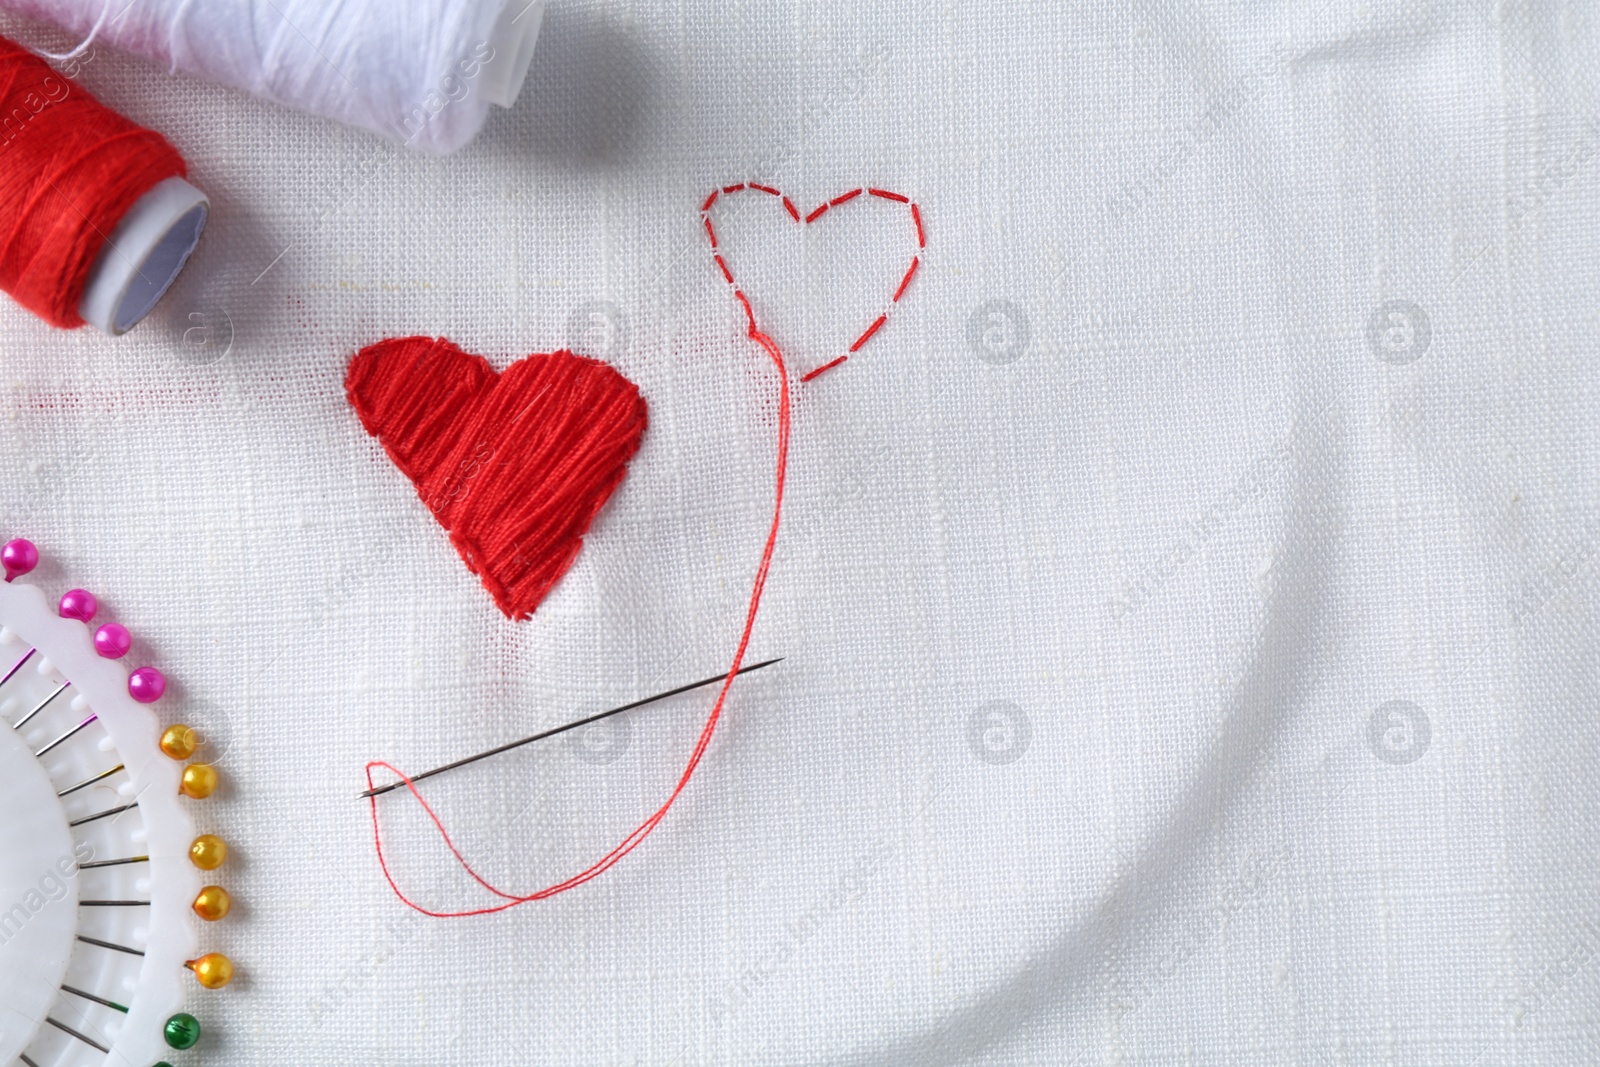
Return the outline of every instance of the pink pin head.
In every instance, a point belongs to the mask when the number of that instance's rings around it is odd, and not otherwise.
[[[6,582],[10,582],[17,577],[31,572],[39,563],[39,554],[35,545],[29,541],[21,538],[8,541],[0,551],[0,565],[4,568]]]
[[[130,633],[125,627],[117,623],[110,623],[99,627],[94,636],[94,645],[98,654],[104,658],[115,659],[122,657],[130,650],[132,641]]]
[[[61,617],[88,623],[93,619],[98,609],[97,598],[91,593],[82,589],[73,589],[62,595],[59,604],[59,613]]]
[[[151,667],[139,667],[129,676],[128,691],[135,701],[148,704],[160,699],[166,688],[166,680],[160,671]]]

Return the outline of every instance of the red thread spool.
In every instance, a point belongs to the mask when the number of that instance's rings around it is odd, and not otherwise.
[[[144,318],[175,279],[197,243],[207,217],[208,200],[184,179],[187,165],[163,135],[140,126],[105,107],[75,83],[14,42],[0,36],[0,289],[53,326],[73,329],[88,322],[110,335],[121,334]]]

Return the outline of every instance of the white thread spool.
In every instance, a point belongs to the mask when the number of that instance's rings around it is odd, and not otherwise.
[[[293,107],[378,133],[426,151],[443,154],[461,148],[481,130],[491,106],[510,107],[522,89],[542,19],[545,0],[191,0],[0,0],[0,7],[57,24],[85,39],[94,39],[179,69]]]

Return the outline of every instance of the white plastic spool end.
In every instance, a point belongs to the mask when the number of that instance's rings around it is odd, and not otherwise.
[[[197,244],[207,220],[210,202],[203,192],[181,178],[171,177],[155,185],[126,212],[90,270],[88,283],[78,309],[83,320],[110,336],[122,335],[143,319],[177,278]]]
[[[512,107],[518,97],[528,74],[545,11],[546,0],[508,0],[487,42],[494,50],[494,58],[484,65],[480,92],[489,103],[504,108]]]

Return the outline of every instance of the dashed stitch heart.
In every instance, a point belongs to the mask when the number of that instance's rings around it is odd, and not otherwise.
[[[711,214],[719,200],[739,193],[752,192],[766,195],[781,205],[794,223],[807,227],[834,210],[864,195],[907,206],[916,237],[918,253],[914,254],[903,276],[883,312],[865,328],[845,353],[803,374],[800,381],[808,382],[829,370],[842,364],[869,342],[886,325],[890,313],[905,294],[920,266],[920,252],[927,246],[919,206],[902,194],[883,189],[864,187],[851,190],[822,203],[808,214],[802,215],[789,197],[776,188],[752,182],[732,184],[712,192],[701,206],[702,220],[709,238],[714,261],[746,312],[752,330],[758,329],[751,303],[739,286],[723,255]]]

